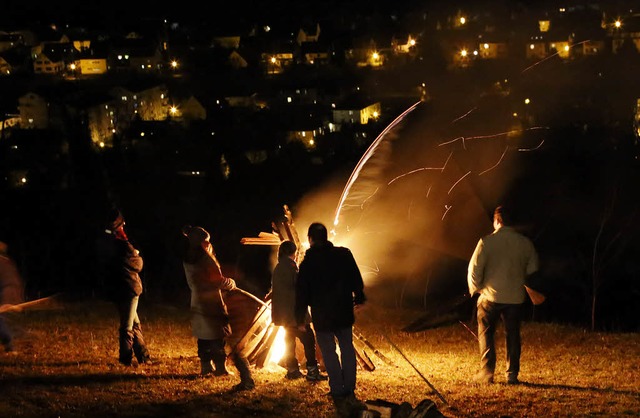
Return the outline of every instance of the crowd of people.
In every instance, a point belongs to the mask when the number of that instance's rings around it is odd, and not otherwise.
[[[355,396],[357,364],[352,334],[356,310],[365,303],[364,284],[360,271],[350,250],[345,247],[335,246],[329,241],[326,227],[318,222],[309,226],[308,237],[310,246],[299,265],[296,259],[299,247],[290,240],[283,241],[278,248],[278,262],[272,272],[270,298],[271,318],[274,325],[285,329],[285,352],[281,363],[286,369],[285,379],[303,378],[311,382],[328,381],[330,396],[340,417],[355,416],[367,406]],[[183,241],[182,256],[184,273],[191,295],[190,305],[192,334],[195,338],[201,376],[223,376],[234,375],[226,368],[229,359],[238,371],[240,382],[231,388],[235,391],[254,390],[255,384],[248,359],[237,346],[225,295],[237,289],[235,280],[224,275],[210,239],[210,233],[202,227],[187,225],[182,228]],[[129,367],[134,359],[140,364],[152,364],[151,357],[143,338],[140,320],[137,313],[138,300],[143,290],[139,274],[144,266],[140,253],[129,241],[124,228],[125,222],[121,213],[115,210],[106,230],[109,241],[103,254],[106,261],[108,295],[115,305],[119,316],[119,362]],[[300,361],[296,352],[297,341],[301,342],[304,352],[305,375],[300,370]],[[322,373],[319,357],[323,360],[326,375]]]
[[[327,228],[321,223],[311,223],[307,233],[309,246],[300,262],[297,258],[300,251],[296,242],[285,240],[279,245],[277,263],[271,274],[270,306],[272,323],[285,329],[285,352],[281,364],[286,370],[285,379],[305,379],[311,382],[328,381],[329,393],[338,417],[356,417],[368,408],[356,395],[357,361],[353,341],[353,329],[358,311],[366,302],[363,278],[352,252],[346,247],[334,245],[328,238]],[[507,207],[499,206],[494,210],[493,221],[494,232],[479,239],[468,266],[467,279],[470,297],[479,296],[477,302],[478,339],[480,354],[480,370],[474,378],[478,383],[489,384],[494,382],[496,359],[494,335],[499,319],[504,322],[507,350],[506,379],[508,384],[518,384],[521,346],[520,329],[520,311],[525,300],[527,282],[539,269],[538,256],[531,240],[511,227],[511,214]],[[182,256],[184,274],[190,291],[191,328],[195,341],[201,376],[233,376],[226,366],[229,359],[238,371],[240,382],[233,386],[234,391],[253,390],[256,385],[249,362],[237,345],[239,337],[234,332],[225,295],[237,289],[235,280],[224,275],[215,253],[209,232],[198,226],[186,226],[181,230],[184,237]],[[141,322],[137,312],[139,299],[144,289],[139,275],[143,268],[143,259],[126,234],[124,218],[119,210],[113,210],[107,225],[101,253],[104,264],[106,294],[113,303],[118,314],[118,361],[123,365],[152,364],[152,357],[143,336]],[[1,314],[24,301],[23,283],[15,264],[8,255],[6,243],[0,242],[0,341],[8,353],[13,350],[12,335]],[[301,360],[295,350],[298,340],[303,348],[306,373],[301,372]]]

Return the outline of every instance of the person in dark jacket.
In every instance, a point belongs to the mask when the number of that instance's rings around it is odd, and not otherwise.
[[[290,379],[296,379],[304,377],[299,368],[299,364],[296,354],[296,339],[300,340],[304,349],[307,374],[306,379],[310,381],[318,381],[327,380],[327,376],[320,373],[319,366],[316,356],[316,341],[314,332],[311,326],[311,318],[309,314],[305,315],[303,328],[299,330],[295,312],[295,297],[298,268],[295,260],[297,251],[297,245],[289,239],[281,243],[278,250],[278,261],[272,273],[271,306],[272,321],[274,325],[283,327],[285,331],[285,351],[283,361],[287,371],[285,378]]]
[[[226,370],[226,338],[231,336],[233,331],[230,326],[228,310],[223,297],[222,292],[236,289],[236,284],[234,280],[223,275],[210,240],[210,235],[204,228],[187,225],[181,229],[187,239],[186,248],[183,258],[183,265],[186,279],[191,292],[192,333],[196,337],[198,354],[201,364],[201,375],[211,374],[219,376],[232,374]],[[231,357],[240,375],[241,381],[232,388],[237,391],[255,389],[255,383],[253,379],[248,360],[240,350],[231,349]]]
[[[124,230],[125,221],[121,213],[116,210],[113,214],[113,220],[105,231],[110,236],[108,276],[106,284],[107,288],[107,295],[117,307],[120,322],[119,331],[119,362],[124,365],[131,366],[134,356],[138,364],[151,363],[150,354],[143,337],[141,323],[137,311],[140,296],[144,290],[139,273],[143,270],[143,260],[139,252],[130,242]]]
[[[349,416],[358,410],[367,408],[355,397],[357,363],[353,340],[353,325],[355,321],[355,310],[360,308],[366,301],[362,276],[351,251],[345,247],[335,246],[328,240],[326,227],[320,223],[312,223],[308,230],[309,247],[299,268],[295,310],[298,324],[303,324],[309,306],[317,340],[329,378],[330,395],[340,416]],[[340,351],[340,359],[337,353],[336,340]]]

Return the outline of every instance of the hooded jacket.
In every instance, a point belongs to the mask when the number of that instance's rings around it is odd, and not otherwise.
[[[235,288],[235,280],[223,276],[219,265],[213,254],[204,250],[199,245],[189,250],[190,254],[183,263],[186,279],[191,292],[192,332],[196,338],[208,340],[224,338],[230,334],[228,312],[222,296],[221,290],[231,290]]]

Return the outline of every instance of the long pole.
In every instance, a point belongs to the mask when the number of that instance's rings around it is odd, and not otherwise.
[[[56,294],[51,296],[39,299],[18,304],[8,304],[0,306],[0,313],[11,312],[20,312],[24,310],[31,309],[38,307],[48,302],[52,302],[56,300],[60,295]]]
[[[458,322],[468,331],[473,335],[476,340],[478,340],[478,336],[462,321],[460,319]]]
[[[270,307],[267,303],[257,297],[249,292],[246,291],[237,287],[236,288],[232,290],[234,290],[239,292],[249,297],[255,301],[266,307]]]
[[[383,336],[391,345],[411,366],[417,373],[428,385],[439,398],[441,400],[446,404],[449,404],[446,400],[439,392],[426,378],[416,367],[405,355],[384,333]]]

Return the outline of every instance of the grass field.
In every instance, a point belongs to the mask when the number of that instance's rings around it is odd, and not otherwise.
[[[200,378],[195,342],[191,335],[188,310],[167,306],[151,305],[142,300],[139,310],[146,339],[154,360],[152,365],[125,367],[117,363],[117,315],[111,305],[98,299],[81,303],[69,303],[54,309],[5,314],[14,333],[16,353],[0,353],[0,417],[202,417],[219,418],[242,417],[333,417],[333,407],[327,396],[327,382],[313,383],[302,380],[284,381],[284,369],[272,364],[255,370],[256,389],[250,392],[233,393],[230,388],[239,380],[237,376]],[[640,416],[640,335],[634,334],[593,333],[578,328],[551,324],[523,323],[522,385],[508,386],[502,373],[497,374],[495,384],[486,386],[475,385],[471,379],[479,366],[475,337],[460,323],[415,333],[405,333],[399,330],[420,314],[370,306],[358,316],[357,327],[375,348],[393,363],[389,365],[374,353],[368,353],[376,367],[374,371],[359,370],[357,396],[363,400],[382,400],[398,404],[406,402],[415,408],[423,399],[432,399],[445,417],[599,417]],[[498,333],[498,371],[504,370],[503,334],[501,328]]]

